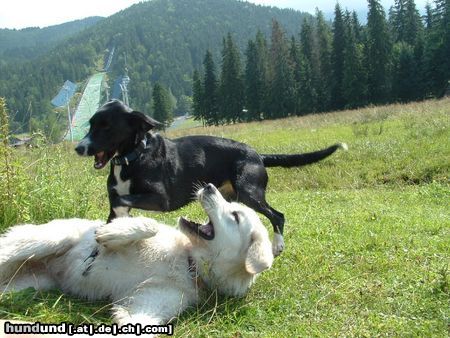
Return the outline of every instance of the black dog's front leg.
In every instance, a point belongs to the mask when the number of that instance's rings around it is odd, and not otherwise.
[[[126,207],[122,205],[121,205],[119,200],[117,199],[120,197],[117,193],[115,189],[110,188],[111,185],[108,185],[108,194],[110,205],[110,212],[106,223],[110,223],[113,219],[120,217],[124,217],[129,216],[130,207]]]
[[[112,202],[111,204],[109,216],[108,215],[107,223],[109,223],[114,219],[120,217],[125,217],[129,216],[129,214],[130,208],[128,207],[121,206],[120,204],[116,202]]]
[[[112,175],[112,170],[111,168],[111,173],[108,177],[107,185],[108,195],[110,207],[110,212],[106,223],[110,223],[114,218],[129,216],[129,214],[130,208],[126,208],[120,205],[119,201],[117,200],[119,196],[115,188],[116,183],[113,173]]]

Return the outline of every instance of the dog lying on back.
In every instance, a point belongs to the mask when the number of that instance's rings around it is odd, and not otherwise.
[[[246,293],[259,273],[271,267],[273,260],[271,245],[267,231],[254,211],[240,204],[227,202],[213,185],[209,184],[198,192],[198,198],[210,221],[202,225],[180,217],[178,230],[143,217],[129,218],[118,218],[108,225],[102,222],[77,219],[65,220],[56,220],[44,225],[22,225],[13,227],[0,238],[0,293],[32,287],[41,290],[60,288],[63,292],[92,300],[109,298],[113,303],[113,319],[121,326],[127,324],[160,325],[179,315],[182,311],[198,302],[200,291],[215,290],[225,295],[241,297]]]
[[[292,167],[301,166],[319,161],[329,156],[340,148],[346,148],[346,144],[336,144],[320,151],[303,154],[287,155],[269,155],[259,154],[248,145],[228,139],[209,136],[190,136],[173,139],[167,139],[158,134],[148,132],[159,124],[158,122],[139,112],[132,110],[119,101],[111,101],[101,107],[90,120],[90,130],[76,148],[78,155],[95,156],[94,165],[95,169],[101,169],[111,160],[111,168],[107,183],[110,205],[109,222],[117,217],[127,216],[131,208],[158,211],[170,211],[178,209],[192,201],[194,187],[208,182],[227,192],[226,199],[237,200],[264,215],[271,221],[274,230],[273,251],[275,255],[280,254],[284,248],[283,232],[285,219],[283,214],[270,206],[266,201],[265,192],[268,181],[266,167]]]

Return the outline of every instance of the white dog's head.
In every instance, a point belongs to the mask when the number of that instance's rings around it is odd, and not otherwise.
[[[209,217],[209,221],[203,225],[181,218],[179,222],[179,227],[190,239],[193,244],[192,255],[196,262],[198,271],[202,279],[211,287],[215,287],[221,292],[228,295],[241,296],[245,293],[257,274],[271,267],[274,258],[272,253],[271,242],[266,229],[254,210],[240,204],[227,202],[213,185],[209,184],[197,193],[199,201]]]

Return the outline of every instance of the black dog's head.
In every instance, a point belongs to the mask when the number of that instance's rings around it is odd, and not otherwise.
[[[148,131],[160,124],[160,123],[142,113],[133,110],[118,100],[113,100],[100,107],[90,120],[90,129],[86,136],[81,140],[75,149],[78,154],[82,156],[95,156],[95,161],[94,166],[97,170],[103,168],[113,156],[123,154],[132,150],[142,139]]]

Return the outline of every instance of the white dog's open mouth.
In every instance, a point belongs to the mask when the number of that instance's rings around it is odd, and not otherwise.
[[[185,219],[187,218],[181,217],[179,221],[179,225],[190,233],[196,234],[197,235],[207,240],[213,240],[215,235],[214,231],[214,227],[211,221],[205,224],[201,224]]]

